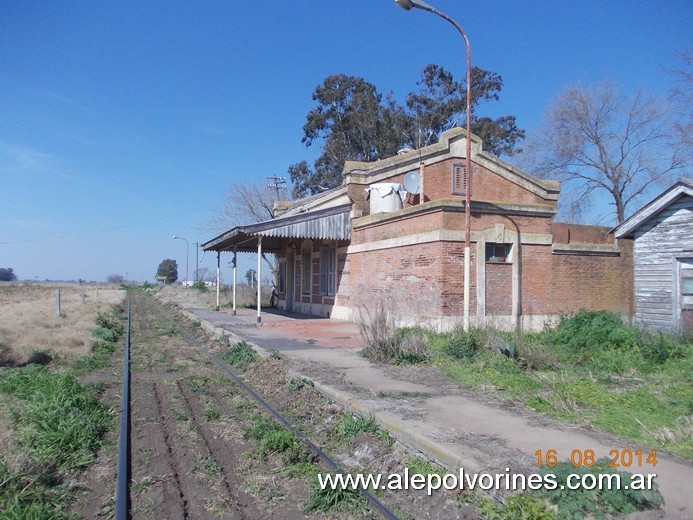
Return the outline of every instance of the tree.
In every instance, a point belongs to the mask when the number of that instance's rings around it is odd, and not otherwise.
[[[248,284],[252,287],[254,287],[257,280],[257,275],[256,271],[252,269],[248,269],[245,275]]]
[[[175,282],[178,278],[177,262],[172,259],[164,259],[159,265],[157,272],[157,277],[163,278],[165,284],[171,284]]]
[[[417,134],[408,136],[408,145],[419,148],[436,142],[439,135],[444,131],[466,122],[466,100],[467,94],[466,81],[455,81],[451,73],[438,65],[430,64],[423,69],[421,80],[417,83],[423,87],[419,92],[407,94],[406,105],[413,120],[412,126]],[[484,70],[477,67],[471,67],[471,132],[483,138],[486,151],[496,155],[506,154],[511,156],[516,145],[524,136],[524,131],[517,128],[514,116],[504,116],[494,119],[487,117],[480,118],[474,113],[480,104],[489,101],[498,100],[503,83],[501,76],[496,73]]]
[[[123,275],[117,274],[112,274],[107,277],[107,282],[110,283],[123,283],[125,279]]]
[[[693,48],[687,48],[681,55],[682,65],[676,68],[671,71],[675,81],[674,89],[671,93],[671,97],[675,104],[677,117],[674,123],[678,136],[689,156],[693,147]]]
[[[0,281],[16,281],[18,276],[14,273],[13,268],[0,268]]]
[[[275,190],[266,185],[249,183],[232,183],[229,190],[225,194],[223,207],[213,215],[214,226],[225,230],[233,227],[250,223],[262,222],[274,218],[273,209],[276,202],[283,199],[281,191]]]
[[[199,281],[209,281],[213,280],[213,276],[211,275],[206,279],[207,276],[209,271],[209,268],[205,267],[201,267],[196,270],[195,275],[195,279]]]
[[[384,99],[374,85],[361,78],[341,74],[329,76],[314,90],[313,99],[318,105],[308,113],[302,141],[307,147],[320,140],[324,149],[312,168],[304,161],[291,165],[288,170],[293,186],[292,196],[300,197],[338,186],[342,183],[344,162],[348,160],[369,162],[393,156],[404,146],[419,148],[436,142],[440,133],[466,121],[466,80],[457,83],[451,73],[436,65],[429,65],[422,71],[421,89],[406,96],[405,105],[398,104],[390,93]],[[486,150],[496,154],[512,154],[517,143],[524,137],[524,132],[516,127],[514,116],[505,116],[494,119],[488,117],[480,118],[474,113],[480,103],[498,99],[503,79],[497,74],[474,67],[472,71],[472,131],[484,139]]]
[[[668,182],[673,174],[685,166],[683,145],[676,141],[672,125],[672,113],[667,105],[639,90],[629,99],[625,97],[618,86],[610,81],[587,87],[570,86],[550,104],[543,126],[531,146],[531,160],[535,163],[533,169],[540,177],[557,179],[562,182],[565,197],[563,211],[577,216],[588,208],[593,196],[601,192],[608,195],[614,207],[615,222],[622,222],[632,206],[654,185]]]

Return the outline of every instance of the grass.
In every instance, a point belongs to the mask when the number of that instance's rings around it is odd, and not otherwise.
[[[83,467],[92,461],[104,435],[112,423],[112,413],[93,396],[89,386],[79,382],[72,373],[51,373],[44,366],[31,365],[15,369],[6,368],[0,369],[0,392],[11,397],[9,408],[13,426],[16,430],[17,453],[4,453],[0,455],[0,508],[2,518],[24,518],[59,519],[68,517],[65,511],[72,498],[72,491],[67,484],[63,484],[62,474]]]
[[[274,453],[282,453],[289,452],[298,441],[292,433],[273,421],[268,420],[263,417],[257,417],[253,424],[246,430],[244,436],[250,438],[257,440],[256,453],[263,458]]]
[[[16,398],[17,402],[12,411],[13,419],[21,434],[22,445],[28,447],[31,457],[41,464],[54,465],[61,469],[72,469],[84,466],[93,460],[95,450],[99,447],[101,438],[108,428],[111,421],[111,413],[92,394],[87,386],[79,382],[72,374],[66,373],[59,374],[48,372],[45,367],[33,365],[18,369],[4,369],[0,381],[0,391]]]
[[[581,311],[574,315],[564,317],[555,329],[534,333],[510,333],[488,328],[473,328],[466,333],[460,329],[444,333],[435,333],[417,328],[393,329],[386,313],[373,313],[364,338],[373,340],[364,350],[368,358],[378,362],[401,363],[406,359],[435,366],[459,384],[501,399],[511,399],[537,411],[571,423],[588,423],[598,428],[654,448],[663,448],[688,459],[693,459],[693,338],[649,333],[624,325],[619,316],[602,311]]]
[[[241,370],[245,370],[250,364],[258,360],[259,356],[248,343],[243,341],[235,344],[228,348],[224,354],[220,357],[230,365]]]
[[[105,368],[111,364],[111,356],[116,349],[125,331],[124,325],[120,320],[117,314],[120,311],[114,307],[109,313],[99,312],[95,319],[97,327],[91,330],[91,334],[96,340],[92,345],[90,354],[79,357],[73,362],[73,371],[78,374],[82,374]]]
[[[350,442],[353,438],[362,433],[369,434],[386,442],[392,444],[394,441],[387,432],[379,427],[373,416],[366,418],[344,411],[334,425],[333,430],[333,436],[341,445]]]
[[[366,516],[367,506],[366,498],[357,490],[345,489],[341,488],[333,489],[327,488],[321,489],[318,479],[316,475],[310,486],[310,494],[306,502],[304,509],[305,513],[323,512],[324,513],[333,513],[339,511],[347,511],[353,515],[357,515]]]
[[[80,286],[75,284],[11,283],[2,283],[0,287],[0,333],[3,345],[0,349],[0,364],[2,364],[3,350],[10,360],[17,364],[25,362],[34,350],[50,350],[59,360],[89,353],[93,337],[90,331],[94,326],[96,316],[100,312],[108,311],[111,305],[118,305],[123,301],[124,293],[111,286],[95,285]],[[58,288],[61,292],[61,316],[55,315],[55,293]],[[82,290],[85,296],[83,302],[81,296]]]

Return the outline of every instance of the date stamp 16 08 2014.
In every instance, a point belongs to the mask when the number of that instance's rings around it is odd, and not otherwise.
[[[624,468],[650,466],[655,467],[657,463],[657,457],[656,450],[648,451],[624,449],[610,449],[608,458],[597,459],[594,451],[590,449],[582,450],[576,449],[571,451],[568,462],[559,461],[559,454],[557,449],[549,449],[547,450],[537,450],[535,454],[538,468],[544,466],[553,467],[559,466],[588,467],[595,467]]]

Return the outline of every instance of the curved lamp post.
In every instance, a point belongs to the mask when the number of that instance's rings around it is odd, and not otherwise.
[[[173,235],[173,239],[180,239],[185,241],[186,245],[186,273],[185,286],[187,289],[188,285],[188,265],[189,249],[189,245],[188,240],[184,238],[179,236]]]
[[[465,331],[469,330],[470,320],[470,247],[471,179],[472,172],[471,165],[471,53],[469,41],[466,34],[458,23],[448,16],[421,0],[395,0],[395,3],[406,10],[417,8],[433,13],[444,19],[453,25],[461,35],[465,43],[467,56],[466,71],[467,92],[466,97],[466,134],[466,164],[465,187],[465,238],[464,261],[464,282],[463,323]]]

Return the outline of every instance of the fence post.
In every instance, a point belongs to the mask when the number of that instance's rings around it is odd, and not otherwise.
[[[55,295],[55,314],[59,316],[61,315],[60,298],[60,289],[57,289]]]

